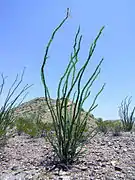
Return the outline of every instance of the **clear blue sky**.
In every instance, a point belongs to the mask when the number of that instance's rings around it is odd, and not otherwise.
[[[55,1],[49,0],[42,0],[38,1],[34,0],[1,0],[0,3],[0,72],[2,72],[8,76],[7,84],[6,88],[8,88],[11,83],[14,79],[17,73],[21,73],[24,66],[27,67],[24,79],[24,84],[35,84],[29,91],[29,94],[26,100],[38,97],[44,96],[42,84],[40,78],[40,68],[43,58],[46,45],[53,30],[65,16],[66,8],[69,7],[71,11],[71,16],[60,31],[58,32],[49,52],[49,57],[47,67],[47,81],[51,94],[52,98],[55,98],[55,92],[60,75],[62,74],[68,62],[70,53],[72,50],[72,46],[75,33],[79,24],[81,27],[81,32],[83,35],[83,40],[80,57],[80,64],[84,62],[87,56],[89,46],[101,27],[105,24],[105,29],[99,41],[91,63],[86,73],[86,78],[90,75],[101,58],[104,57],[104,61],[102,65],[102,71],[92,90],[93,94],[97,92],[104,82],[107,84],[103,92],[97,101],[99,105],[97,109],[93,111],[94,115],[106,119],[114,119],[118,118],[118,107],[122,99],[126,96],[133,96],[132,105],[135,104],[135,36],[135,0],[126,1],[128,0],[115,0],[111,1],[105,0],[100,1],[96,0],[93,1],[89,0],[82,1],[72,0],[65,1],[59,0]],[[84,108],[88,108],[93,98],[89,98],[85,104]]]

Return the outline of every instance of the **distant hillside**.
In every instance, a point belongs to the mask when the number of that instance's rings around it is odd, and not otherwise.
[[[36,98],[29,101],[21,104],[20,106],[16,108],[15,112],[15,116],[25,116],[31,114],[40,114],[40,117],[42,117],[42,120],[46,122],[47,121],[52,121],[51,114],[50,115],[50,110],[48,108],[46,101],[44,97],[39,97],[41,98]],[[93,115],[91,115],[87,118],[89,119],[89,123],[90,127],[95,127],[95,120]],[[52,99],[51,99],[52,101],[52,103],[55,107],[56,101],[57,100]],[[83,109],[82,112],[82,116],[84,116],[86,112]],[[70,100],[68,104],[72,103]]]

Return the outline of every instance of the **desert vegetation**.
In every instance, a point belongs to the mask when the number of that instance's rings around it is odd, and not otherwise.
[[[14,116],[14,112],[17,105],[21,104],[21,103],[25,97],[27,93],[26,94],[26,90],[30,87],[27,83],[18,93],[18,94],[16,93],[20,86],[23,80],[24,72],[25,69],[24,69],[22,74],[20,80],[18,80],[18,74],[16,77],[14,81],[8,91],[6,96],[3,101],[4,101],[2,105],[1,104],[0,113],[0,143],[4,143],[5,144],[8,137],[9,135],[10,137],[10,133],[9,133],[14,126],[14,120],[15,120]],[[2,97],[5,96],[4,91],[5,82],[7,77],[4,77],[3,73],[2,75],[1,73],[1,78],[2,82],[0,86],[0,97],[2,101]]]
[[[112,120],[114,121],[108,120],[104,120],[104,122],[102,118],[97,118],[97,121],[96,122],[98,131],[103,133],[106,134],[110,132],[115,136],[121,135],[121,132],[130,132],[134,131],[135,120],[134,115],[135,108],[134,106],[131,112],[130,111],[130,107],[129,107],[131,103],[131,97],[126,97],[121,103],[118,109],[118,111],[120,119],[118,120]]]
[[[120,107],[119,108],[119,114],[121,122],[123,126],[124,131],[131,131],[133,128],[135,121],[134,115],[135,107],[133,109],[130,114],[129,110],[130,111],[129,107],[131,103],[131,98],[133,97],[126,97],[121,103]]]
[[[16,152],[15,155],[11,153],[11,157],[14,157],[17,162],[22,160],[18,155],[16,151],[17,147],[19,152],[24,158],[23,162],[27,164],[28,168],[33,162],[32,167],[35,165],[39,172],[42,170],[42,173],[33,172],[37,175],[35,179],[49,179],[48,172],[54,171],[55,175],[58,168],[58,176],[61,170],[64,171],[69,171],[75,167],[81,171],[80,177],[78,172],[75,174],[78,180],[83,175],[85,180],[93,177],[99,179],[101,179],[105,173],[99,173],[106,168],[110,174],[105,176],[106,180],[111,173],[114,175],[117,170],[116,179],[128,178],[124,164],[128,163],[132,164],[132,160],[134,158],[134,141],[135,136],[130,137],[130,132],[134,130],[135,121],[134,114],[135,108],[129,113],[130,110],[131,98],[126,97],[122,102],[118,110],[120,118],[119,120],[104,120],[101,118],[96,118],[90,113],[99,105],[95,102],[104,89],[105,83],[97,93],[90,105],[88,111],[85,111],[84,106],[85,101],[91,96],[91,89],[95,81],[99,77],[103,60],[101,59],[91,75],[82,86],[82,79],[96,48],[97,43],[104,29],[104,25],[100,30],[95,39],[89,48],[87,58],[81,68],[78,71],[76,67],[79,60],[79,52],[81,51],[82,39],[83,36],[80,33],[80,26],[75,35],[73,50],[71,53],[69,62],[63,74],[60,78],[56,92],[57,96],[55,101],[52,100],[49,88],[47,85],[45,69],[49,54],[49,50],[57,33],[67,20],[69,16],[69,9],[67,9],[67,13],[65,17],[54,30],[45,50],[45,55],[41,67],[41,77],[44,93],[44,99],[41,99],[45,102],[46,106],[41,105],[45,110],[44,112],[46,116],[49,114],[49,120],[44,122],[41,107],[35,112],[31,112],[33,107],[30,107],[30,113],[23,112],[21,115],[17,113],[27,93],[25,92],[31,87],[28,85],[24,86],[18,94],[17,91],[23,80],[24,70],[19,81],[18,80],[18,75],[8,91],[7,95],[0,109],[0,147],[3,147],[8,143],[9,143],[5,150],[1,148],[0,155],[0,164],[1,162],[0,170],[4,172],[3,168],[5,164],[10,164],[4,155],[8,152]],[[0,99],[2,96],[6,78],[1,74],[2,82],[0,86]],[[116,159],[121,160],[125,169],[122,172],[122,167],[117,166],[117,163]],[[135,168],[133,164],[130,174],[130,178],[135,175]],[[9,169],[16,171],[16,165]],[[25,157],[25,153],[29,157],[27,162]],[[126,153],[128,153],[129,161],[127,160]],[[62,179],[67,178],[65,174]],[[127,137],[124,133],[129,133]],[[24,179],[30,179],[25,176]],[[41,158],[40,163],[38,158]],[[87,171],[87,174],[82,173]],[[39,152],[40,149],[43,152]],[[49,170],[48,167],[52,167]],[[12,158],[10,160],[12,163]]]
[[[90,45],[88,56],[86,60],[83,65],[77,73],[76,70],[76,64],[78,63],[79,59],[78,55],[81,48],[82,35],[80,35],[80,27],[79,27],[75,37],[73,48],[73,52],[71,53],[70,60],[65,71],[58,84],[56,104],[56,113],[54,110],[50,100],[51,97],[47,85],[44,73],[44,70],[48,55],[49,48],[57,32],[68,18],[69,13],[67,9],[67,14],[63,21],[56,28],[53,33],[47,45],[46,49],[43,63],[41,69],[41,76],[44,87],[45,97],[52,116],[54,129],[55,133],[55,138],[51,136],[48,136],[48,140],[49,140],[61,164],[67,165],[71,165],[82,153],[82,148],[84,145],[82,141],[82,138],[84,143],[84,132],[87,126],[87,118],[90,112],[98,106],[95,103],[97,98],[103,90],[105,85],[102,86],[102,87],[95,97],[85,117],[81,120],[81,111],[84,103],[86,99],[90,96],[91,92],[91,87],[97,78],[100,73],[100,67],[103,60],[101,60],[93,73],[83,86],[81,88],[81,81],[85,71],[94,52],[96,47],[97,42],[104,28],[103,26],[100,31],[91,46]],[[72,104],[68,105],[68,100],[71,100]],[[77,91],[76,88],[74,88],[77,87]],[[73,105],[74,102],[74,107]]]
[[[18,135],[21,135],[23,133],[30,135],[30,137],[36,138],[41,137],[46,137],[46,136],[49,132],[53,130],[53,126],[52,123],[46,122],[42,122],[42,121],[39,116],[35,114],[33,114],[29,115],[31,114],[28,115],[24,117],[18,117],[15,119],[15,123],[14,124],[16,128]]]
[[[123,129],[122,124],[120,120],[104,120],[104,122],[102,118],[97,118],[96,122],[97,126],[97,128],[98,132],[102,132],[104,134],[110,133],[115,136],[117,136],[121,135],[121,133]]]

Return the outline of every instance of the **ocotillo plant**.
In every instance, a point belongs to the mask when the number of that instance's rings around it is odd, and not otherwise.
[[[19,98],[23,95],[30,86],[26,85],[17,93],[17,91],[21,84],[23,80],[24,70],[19,81],[18,80],[18,74],[16,77],[13,83],[8,90],[7,95],[4,101],[4,102],[0,108],[0,141],[4,138],[7,132],[7,128],[8,130],[12,125],[13,127],[14,117],[14,113],[15,107],[21,103],[24,98],[26,94],[24,95],[20,101],[21,102],[18,102]],[[6,77],[3,76],[3,74],[1,74],[2,79],[2,83],[0,85],[0,98],[4,93],[3,94],[5,83]]]
[[[135,120],[133,116],[134,116],[135,108],[135,106],[131,112],[130,114],[129,111],[129,107],[131,103],[131,99],[132,97],[129,98],[127,102],[127,98],[129,97],[126,97],[121,103],[121,104],[119,108],[119,113],[120,119],[122,123],[124,131],[131,131],[133,127]]]
[[[48,138],[56,154],[59,159],[60,163],[67,165],[71,164],[79,157],[82,152],[83,143],[82,139],[84,138],[84,132],[86,128],[87,124],[88,117],[90,113],[93,109],[97,107],[97,104],[95,104],[97,98],[104,88],[105,83],[100,90],[96,95],[84,118],[82,120],[81,116],[82,108],[85,101],[91,94],[91,88],[94,82],[97,78],[100,73],[100,68],[103,58],[99,63],[93,73],[86,82],[82,88],[81,85],[82,78],[91,58],[96,47],[97,42],[104,28],[103,26],[94,41],[90,47],[89,51],[88,56],[82,67],[81,67],[79,71],[76,70],[76,66],[79,60],[78,55],[81,47],[82,35],[80,35],[80,26],[78,29],[77,33],[76,33],[73,47],[73,51],[70,56],[70,60],[64,73],[60,79],[57,90],[56,109],[54,109],[52,105],[51,98],[48,87],[46,83],[46,79],[44,74],[44,70],[48,56],[48,52],[51,44],[57,32],[62,26],[68,18],[69,14],[68,9],[66,16],[58,26],[53,32],[51,37],[47,45],[45,52],[43,63],[41,67],[41,77],[44,88],[45,98],[51,114],[53,121],[54,128],[55,134],[54,138],[48,135]],[[69,104],[69,100],[72,102]]]

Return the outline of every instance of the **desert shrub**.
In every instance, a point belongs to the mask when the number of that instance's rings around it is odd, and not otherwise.
[[[106,123],[105,120],[104,122],[102,118],[98,118],[97,120],[96,118],[97,129],[98,131],[104,133],[105,135],[108,131],[108,128]]]
[[[39,137],[46,137],[46,134],[49,133],[51,132],[49,131],[53,131],[53,127],[51,122],[43,122],[38,114],[28,114],[30,115],[26,115],[22,117],[17,117],[15,121],[15,124],[18,135],[21,135],[23,133],[30,135],[30,137],[38,138]]]
[[[10,130],[13,128],[14,120],[14,112],[16,107],[21,104],[21,103],[26,95],[26,93],[24,96],[24,93],[30,86],[27,85],[22,88],[19,92],[17,91],[21,84],[23,79],[24,71],[23,72],[21,76],[20,80],[18,80],[18,76],[17,74],[16,78],[13,83],[10,87],[5,98],[3,103],[0,108],[0,144],[7,141],[5,140],[10,136],[12,131]],[[1,74],[2,82],[0,85],[0,95],[1,99],[3,98],[3,94],[6,94],[3,92],[5,87],[5,83],[6,77],[3,76],[3,74]]]
[[[111,126],[111,128],[113,136],[120,136],[122,131],[123,130],[122,125],[120,121],[112,121]]]
[[[131,131],[135,122],[135,118],[132,116],[134,116],[135,106],[131,112],[130,114],[129,111],[129,107],[131,103],[131,97],[127,100],[128,97],[126,97],[121,103],[121,104],[119,108],[119,114],[121,122],[122,122],[124,132],[125,131]]]
[[[132,129],[132,132],[135,132],[135,122]]]
[[[46,136],[54,131],[53,124],[52,122],[44,122],[40,121],[36,123],[39,129],[39,136],[42,137],[48,137]]]
[[[97,129],[98,131],[103,133],[106,134],[109,132],[111,132],[113,128],[113,121],[107,120],[103,120],[102,118],[98,118],[97,120],[96,118]]]
[[[102,118],[98,118],[96,121],[97,126],[97,130],[100,132],[105,133],[103,134],[112,133],[113,136],[119,136],[121,133],[122,129],[122,125],[120,121],[114,120],[105,120],[104,122]]]
[[[36,125],[31,118],[29,118],[19,117],[18,119],[17,117],[15,124],[17,131],[18,135],[20,135],[24,132],[26,134],[30,135],[32,137],[36,137],[38,134],[38,129]]]
[[[46,62],[48,58],[48,52],[51,44],[57,31],[58,31],[68,18],[69,14],[67,10],[67,14],[65,18],[53,32],[51,37],[47,45],[44,58],[43,63],[41,67],[41,77],[44,88],[45,98],[53,120],[53,124],[55,136],[56,137],[48,136],[47,137],[51,144],[59,160],[60,164],[68,165],[73,163],[82,153],[82,149],[84,146],[85,141],[84,140],[84,133],[87,127],[88,116],[93,109],[97,107],[96,100],[104,88],[104,84],[96,95],[92,103],[83,119],[81,118],[82,110],[83,105],[86,99],[90,96],[91,92],[91,88],[94,82],[97,78],[100,73],[100,67],[103,60],[101,60],[93,73],[85,83],[84,82],[82,88],[81,85],[82,78],[91,58],[96,47],[97,42],[104,28],[105,27],[101,28],[101,29],[94,41],[90,47],[89,51],[88,56],[82,67],[77,71],[76,66],[79,60],[79,56],[78,55],[81,47],[82,35],[80,35],[80,27],[79,27],[75,37],[73,48],[73,52],[71,53],[70,60],[64,73],[60,79],[57,90],[56,107],[56,111],[52,105],[49,90],[46,83],[46,77],[44,74],[44,69]],[[86,135],[85,140],[88,139]],[[69,106],[69,102],[73,102],[70,104]]]

